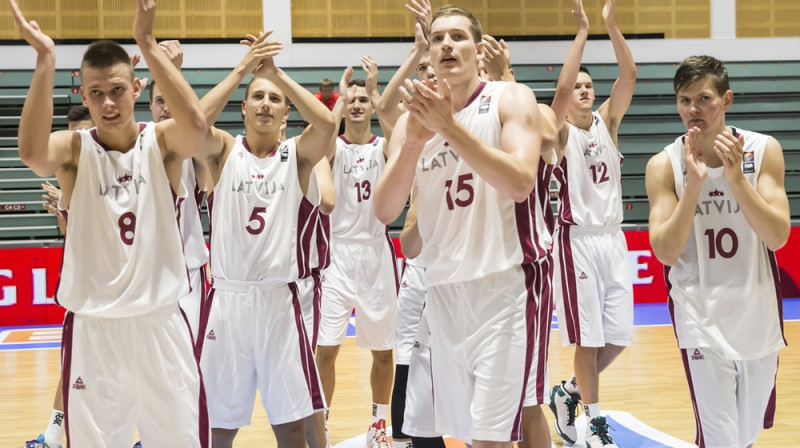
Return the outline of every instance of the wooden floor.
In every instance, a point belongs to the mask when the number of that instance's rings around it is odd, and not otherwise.
[[[687,386],[671,326],[636,327],[634,345],[623,353],[617,361],[601,375],[601,405],[603,409],[628,411],[646,424],[680,439],[691,442],[694,437],[694,421]],[[51,410],[53,392],[57,383],[59,350],[37,350],[0,352],[0,448],[19,447],[43,431]],[[330,416],[331,437],[334,444],[366,431],[370,416],[369,370],[371,362],[369,353],[355,347],[354,339],[348,339],[339,356],[338,364],[337,387]],[[800,420],[797,416],[800,401],[800,322],[787,322],[785,326],[789,346],[781,352],[778,380],[778,401],[775,428],[762,432],[756,447],[799,447]],[[252,425],[241,429],[235,447],[272,447],[276,445],[263,410],[259,405],[254,408]],[[561,347],[558,335],[555,330],[551,336],[550,355],[550,383],[566,378],[572,371],[572,349]],[[560,446],[560,440],[556,435],[554,441]]]

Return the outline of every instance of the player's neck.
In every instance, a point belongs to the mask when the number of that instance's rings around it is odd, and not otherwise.
[[[707,166],[714,168],[717,167],[722,166],[722,162],[719,158],[714,149],[715,147],[716,136],[724,132],[732,133],[732,129],[724,125],[712,129],[710,128],[699,135],[697,143],[702,150],[704,159],[705,159]]]
[[[139,123],[132,119],[129,124],[124,126],[124,127],[112,130],[105,129],[99,126],[97,128],[97,136],[102,143],[107,147],[113,150],[125,153],[132,148],[135,144],[140,131]]]
[[[349,142],[356,144],[367,144],[373,135],[371,131],[371,121],[365,121],[358,123],[346,122],[344,136]]]
[[[280,143],[280,133],[278,129],[278,132],[258,133],[260,132],[247,132],[246,136],[247,144],[251,153],[259,158],[264,158],[268,156],[277,149]]]
[[[447,81],[451,88],[453,104],[453,113],[457,112],[463,109],[467,104],[483,81],[478,76],[476,71],[475,75],[468,78],[460,79],[448,79]]]
[[[592,110],[576,110],[568,112],[567,121],[571,124],[581,129],[588,131],[591,127],[593,118],[592,114]]]

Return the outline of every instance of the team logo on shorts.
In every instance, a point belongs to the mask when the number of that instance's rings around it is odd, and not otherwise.
[[[580,274],[579,278],[580,280],[584,280],[588,279],[588,277],[586,273],[582,271]]]
[[[479,109],[478,113],[480,114],[484,114],[488,112],[490,107],[491,101],[492,100],[491,96],[481,96],[481,98],[479,104]]]
[[[696,361],[699,360],[704,360],[704,355],[697,349],[695,349],[693,354],[692,355],[692,360]]]
[[[407,288],[408,286],[407,281],[404,280],[401,285],[400,287],[403,288]]]
[[[85,390],[86,388],[86,386],[83,381],[81,377],[78,377],[76,381],[74,383],[72,387],[73,389],[80,390]]]
[[[214,333],[213,329],[209,331],[206,338],[209,340],[216,340],[216,337]]]

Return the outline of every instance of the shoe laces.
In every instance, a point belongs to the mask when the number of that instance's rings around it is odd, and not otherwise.
[[[372,428],[374,432],[373,438],[375,442],[374,448],[388,448],[389,446],[385,423],[380,425],[380,421],[373,424]]]
[[[593,419],[591,423],[591,427],[592,431],[600,440],[603,445],[610,445],[614,443],[612,439],[608,433],[609,426],[606,422],[604,418],[601,425],[596,425],[594,419]]]
[[[577,414],[577,409],[579,402],[573,399],[569,394],[565,401],[567,408],[568,413],[567,421],[567,425],[574,425],[574,420]]]

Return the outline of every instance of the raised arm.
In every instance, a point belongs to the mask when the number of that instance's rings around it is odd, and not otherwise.
[[[573,0],[573,6],[572,13],[576,21],[577,29],[576,36],[570,49],[560,72],[555,95],[551,104],[551,108],[555,115],[557,129],[562,130],[565,126],[569,106],[575,87],[580,68],[582,57],[589,32],[589,22],[582,5],[582,0]]]
[[[26,22],[15,0],[9,0],[11,12],[23,38],[37,53],[36,65],[30,87],[22,111],[18,131],[19,158],[38,175],[44,177],[59,173],[64,166],[75,162],[71,144],[74,132],[66,131],[59,131],[51,134],[53,115],[53,106],[52,101],[55,67],[55,46],[53,40],[43,32],[35,21]]]
[[[348,86],[353,74],[353,68],[349,65],[343,72],[342,76],[339,83],[339,95],[332,111],[334,122],[337,127],[339,126],[344,115],[346,106],[354,96],[355,86],[351,87]],[[331,164],[335,158],[336,146],[335,141],[337,136],[335,132],[331,139],[331,143],[328,150],[327,158]]]
[[[133,32],[135,40],[141,51],[153,79],[160,87],[164,99],[170,109],[174,122],[165,122],[162,126],[157,124],[157,129],[162,129],[167,152],[173,152],[183,159],[193,156],[203,140],[207,127],[199,101],[191,86],[186,81],[165,52],[156,42],[153,31],[156,11],[156,0],[138,0]]]
[[[499,100],[499,113],[502,126],[500,148],[493,147],[480,140],[456,120],[453,114],[452,97],[449,84],[445,81],[439,83],[439,92],[435,92],[417,80],[407,83],[408,88],[413,86],[415,92],[413,98],[408,98],[409,110],[428,129],[443,136],[450,145],[485,181],[517,202],[525,200],[534,189],[542,139],[542,132],[539,112],[535,96],[527,86],[516,84],[510,84],[503,90]]]
[[[378,67],[376,62],[371,57],[367,56],[368,57],[362,57],[362,69],[365,75],[365,88],[373,106],[380,102],[380,95],[378,91],[378,84],[377,80],[378,76]],[[390,139],[396,121],[391,123],[378,115],[379,122],[383,135],[386,140]],[[388,146],[384,144],[384,157],[388,157]]]
[[[610,97],[597,109],[607,125],[615,144],[617,144],[617,136],[619,125],[631,102],[633,96],[637,74],[637,69],[631,52],[621,32],[617,26],[615,20],[616,0],[606,0],[602,13],[611,42],[613,46],[620,74],[612,87]]]
[[[255,75],[270,80],[290,99],[300,114],[309,124],[300,136],[296,137],[297,150],[301,163],[308,163],[311,170],[320,160],[328,154],[330,148],[330,144],[336,133],[338,126],[331,111],[309,91],[289,77],[286,73],[275,65],[273,57],[267,57],[262,60],[260,65],[256,70]]]
[[[678,258],[690,236],[694,217],[703,181],[707,174],[707,168],[703,159],[696,150],[699,128],[694,128],[685,136],[684,160],[688,177],[679,199],[676,194],[673,168],[667,152],[663,151],[652,157],[646,166],[645,181],[650,208],[649,221],[649,239],[655,255],[664,265],[671,266],[677,263]]]
[[[413,45],[406,58],[385,87],[383,93],[379,102],[376,106],[376,110],[379,120],[384,122],[393,127],[396,123],[399,117],[406,109],[400,105],[402,97],[402,93],[400,89],[405,79],[412,77],[418,66],[428,46],[428,42],[424,34],[423,28],[419,21],[415,25],[415,40]],[[430,9],[428,9],[428,21],[430,17]]]
[[[758,179],[754,188],[741,171],[744,139],[740,134],[738,138],[724,131],[716,140],[715,150],[723,162],[723,175],[728,182],[745,218],[754,231],[770,250],[775,251],[779,249],[787,242],[791,228],[789,206],[784,184],[785,165],[781,145],[773,137],[768,139],[763,156]]]

